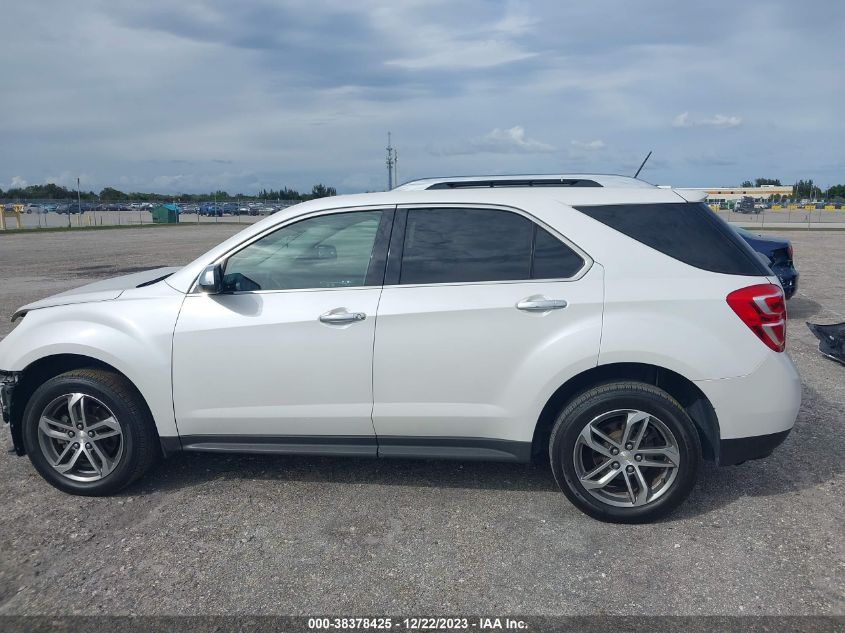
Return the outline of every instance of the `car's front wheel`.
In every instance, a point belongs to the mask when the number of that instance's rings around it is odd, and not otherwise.
[[[137,390],[123,377],[103,370],[83,369],[64,373],[47,381],[34,392],[25,409],[23,425],[24,445],[32,464],[47,481],[61,490],[72,494],[98,496],[115,493],[142,475],[155,461],[159,453],[153,422]]]
[[[654,520],[667,514],[687,497],[695,483],[701,455],[700,441],[693,423],[679,403],[663,390],[648,384],[637,382],[616,382],[602,385],[584,392],[571,401],[560,414],[552,431],[549,448],[551,463],[556,481],[566,495],[579,509],[599,520],[624,523],[640,523]]]

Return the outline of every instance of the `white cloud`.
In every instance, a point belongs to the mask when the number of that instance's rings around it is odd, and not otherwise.
[[[399,2],[372,11],[369,19],[382,32],[386,67],[414,71],[436,70],[441,71],[477,70],[493,68],[539,56],[539,52],[530,49],[532,43],[521,41],[536,28],[537,18],[532,12],[517,11],[515,6],[508,6],[504,13],[479,5],[474,9],[465,7],[457,8],[447,1],[436,6],[429,0],[418,3]],[[472,19],[461,19],[464,11],[470,11]],[[414,28],[408,30],[408,24],[413,24]]]
[[[502,154],[523,153],[521,154],[546,153],[556,151],[554,146],[526,136],[525,129],[518,125],[511,128],[505,129],[496,128],[483,136],[469,139],[464,142],[440,148],[435,148],[432,153],[444,155],[460,155],[485,153]]]
[[[705,119],[702,123],[703,125],[707,125],[715,127],[724,128],[736,127],[742,124],[742,119],[737,116],[728,116],[717,114],[715,116],[709,119]]]
[[[733,128],[741,125],[743,121],[741,117],[732,115],[732,116],[717,114],[711,117],[701,118],[692,117],[688,112],[684,112],[677,115],[672,122],[672,126],[678,128],[702,127],[702,126],[718,128]]]
[[[593,151],[602,149],[605,147],[605,143],[599,139],[588,141],[572,140],[571,145],[576,148]]]
[[[10,183],[10,188],[24,188],[28,185],[28,181],[23,178],[19,176],[13,176]]]
[[[684,112],[679,114],[673,119],[672,124],[673,127],[680,128],[692,127],[693,124],[691,120],[688,112]]]
[[[489,68],[527,59],[535,56],[536,53],[526,52],[510,42],[502,40],[489,40],[463,42],[455,41],[446,43],[441,47],[426,54],[410,57],[405,57],[388,61],[387,65],[410,70],[448,70]]]
[[[77,185],[77,176],[80,180],[80,186],[83,188],[90,184],[91,178],[86,174],[75,174],[68,171],[63,171],[62,173],[56,176],[48,176],[43,180],[47,183],[51,183],[73,189],[75,189]]]
[[[536,17],[533,17],[526,14],[509,13],[493,25],[492,30],[510,35],[523,35],[531,33],[534,29],[538,21]]]

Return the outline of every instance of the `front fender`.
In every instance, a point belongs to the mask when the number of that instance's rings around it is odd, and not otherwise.
[[[24,319],[0,344],[0,369],[16,372],[23,371],[35,362],[55,355],[70,354],[84,356],[112,366],[127,377],[139,391],[149,407],[161,436],[177,436],[178,432],[173,411],[171,373],[172,335],[183,294],[124,301],[111,301],[44,308],[29,312]]]

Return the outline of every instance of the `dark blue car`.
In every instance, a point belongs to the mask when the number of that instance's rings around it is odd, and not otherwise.
[[[793,249],[789,240],[782,238],[759,235],[742,228],[734,227],[743,239],[757,252],[765,256],[771,269],[779,279],[784,290],[786,300],[791,298],[797,290],[798,273],[793,264]]]

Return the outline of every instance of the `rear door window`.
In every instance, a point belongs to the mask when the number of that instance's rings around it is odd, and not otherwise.
[[[435,208],[409,210],[407,216],[399,284],[461,283],[522,280],[571,277],[583,267],[585,262],[574,250],[526,217],[516,213],[496,209]]]

